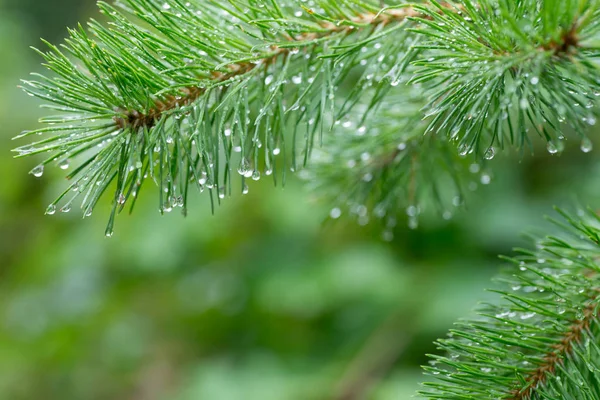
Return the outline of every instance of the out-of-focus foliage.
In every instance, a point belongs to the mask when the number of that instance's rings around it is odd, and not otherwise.
[[[344,214],[336,223],[321,224],[331,210],[313,201],[296,181],[290,181],[284,190],[273,190],[268,183],[249,186],[253,196],[236,196],[213,216],[199,207],[185,220],[177,216],[160,216],[150,195],[135,217],[123,218],[117,234],[110,241],[101,234],[109,204],[101,204],[98,214],[82,222],[76,214],[41,215],[60,187],[58,170],[51,179],[26,178],[26,164],[10,158],[11,139],[22,126],[35,124],[37,103],[15,88],[19,77],[39,63],[27,45],[38,45],[37,36],[47,37],[89,15],[73,15],[83,7],[62,8],[62,0],[48,0],[48,12],[37,18],[30,3],[0,0],[0,117],[1,168],[0,199],[0,399],[22,400],[169,399],[183,400],[280,399],[407,399],[415,392],[426,353],[434,352],[433,341],[444,334],[457,317],[466,315],[497,268],[496,254],[509,254],[523,228],[540,225],[541,216],[554,204],[569,204],[575,195],[594,206],[600,197],[600,170],[595,152],[579,153],[579,143],[567,143],[572,149],[560,157],[545,155],[544,144],[535,160],[526,157],[521,163],[496,157],[494,185],[482,185],[480,171],[474,173],[468,189],[480,188],[470,196],[466,212],[457,211],[449,222],[424,214],[416,231],[398,223],[391,243],[381,241],[379,228],[361,227]]]

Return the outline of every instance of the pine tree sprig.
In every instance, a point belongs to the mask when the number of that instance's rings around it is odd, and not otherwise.
[[[512,264],[498,280],[500,288],[492,290],[503,298],[496,303],[484,304],[478,309],[476,318],[459,322],[448,338],[438,342],[440,349],[447,352],[447,356],[432,356],[433,360],[425,369],[434,382],[426,383],[426,388],[421,394],[430,399],[485,399],[492,398],[517,400],[534,399],[600,399],[600,370],[597,366],[600,361],[600,349],[597,344],[600,337],[598,308],[600,303],[600,269],[597,264],[600,242],[600,217],[592,210],[575,219],[562,211],[566,224],[559,222],[562,235],[548,237],[537,242],[535,251],[521,250],[522,255],[515,258],[507,258]]]
[[[413,77],[414,82],[431,82],[435,86],[426,112],[430,119],[430,130],[448,135],[458,140],[460,153],[476,153],[481,159],[490,148],[523,147],[530,143],[532,132],[548,142],[548,152],[555,153],[562,151],[565,130],[573,130],[582,142],[582,150],[589,151],[592,144],[585,134],[589,127],[596,124],[597,115],[593,108],[597,101],[600,72],[597,65],[597,41],[600,30],[598,19],[599,8],[597,0],[544,0],[508,1],[482,0],[477,2],[463,1],[460,8],[451,10],[433,1],[434,9],[417,5],[417,10],[429,17],[419,19],[420,26],[417,30],[428,38],[421,46],[426,50],[423,59],[416,63],[421,67]]]
[[[82,27],[70,31],[70,38],[60,48],[49,44],[49,52],[40,52],[53,76],[34,75],[35,80],[24,81],[24,90],[48,102],[46,106],[63,114],[41,120],[50,126],[21,134],[18,138],[40,134],[53,136],[16,149],[20,156],[51,153],[50,157],[31,172],[40,177],[46,164],[57,163],[66,170],[72,161],[83,160],[69,175],[72,184],[46,211],[51,215],[63,201],[62,211],[69,211],[76,198],[82,195],[84,215],[89,215],[105,192],[114,186],[113,208],[107,233],[111,233],[115,214],[129,204],[133,207],[145,180],[153,179],[159,190],[159,210],[166,213],[179,206],[186,212],[190,189],[207,190],[214,204],[232,192],[232,177],[239,173],[245,191],[245,180],[273,174],[274,169],[282,170],[284,180],[286,166],[297,169],[297,156],[303,154],[304,165],[317,136],[319,143],[335,122],[351,111],[352,106],[368,100],[359,86],[341,102],[336,100],[336,90],[352,73],[372,60],[388,58],[405,53],[407,44],[396,41],[393,34],[404,31],[411,18],[420,15],[408,4],[380,9],[375,1],[321,1],[319,11],[300,7],[294,2],[280,4],[268,1],[233,0],[229,1],[161,2],[153,0],[128,0],[117,3],[116,7],[100,2],[99,7],[109,20],[108,26],[91,20],[88,32]],[[378,64],[376,80],[397,81],[397,61]],[[384,89],[380,88],[374,92],[370,106],[382,101]],[[277,155],[291,153],[291,160],[276,161]],[[308,126],[302,140],[298,130]],[[377,51],[363,51],[371,43]]]

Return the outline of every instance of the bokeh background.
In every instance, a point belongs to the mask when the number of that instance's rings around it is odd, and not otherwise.
[[[32,159],[14,160],[9,150],[18,144],[10,139],[25,129],[32,129],[41,115],[38,102],[17,89],[19,79],[41,69],[40,60],[28,46],[41,46],[40,36],[54,42],[63,41],[67,28],[98,14],[93,0],[0,0],[0,305],[0,400],[60,400],[131,399],[136,400],[409,399],[422,379],[419,366],[427,362],[425,354],[435,352],[433,341],[446,333],[456,318],[467,315],[479,300],[491,298],[482,290],[490,285],[490,278],[502,266],[496,254],[511,254],[512,247],[530,245],[520,234],[534,227],[550,230],[542,215],[552,213],[552,205],[600,204],[600,168],[596,151],[584,155],[576,142],[570,142],[563,156],[549,156],[540,145],[534,157],[515,154],[494,159],[492,185],[481,185],[469,196],[467,210],[457,212],[451,221],[425,216],[416,231],[399,224],[392,242],[383,241],[377,226],[360,227],[350,219],[324,223],[330,205],[315,203],[300,182],[293,180],[282,190],[265,182],[252,185],[249,195],[233,197],[212,216],[204,198],[199,198],[186,219],[177,214],[160,217],[153,196],[146,196],[134,216],[120,216],[114,238],[103,237],[107,214],[103,209],[83,221],[79,212],[44,217],[44,209],[65,186],[61,171],[48,170],[40,180],[27,173],[37,162]]]

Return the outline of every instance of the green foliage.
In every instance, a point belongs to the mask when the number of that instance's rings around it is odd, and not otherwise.
[[[573,129],[582,141],[583,151],[592,150],[584,132],[591,125],[596,125],[596,116],[592,109],[600,92],[600,75],[597,65],[600,8],[597,0],[535,0],[513,1],[484,0],[473,2],[468,0],[453,8],[434,3],[434,8],[416,7],[430,18],[419,20],[423,26],[418,30],[428,38],[421,46],[426,50],[424,59],[415,63],[421,67],[413,79],[414,82],[434,81],[436,88],[430,98],[427,115],[431,117],[430,129],[457,139],[460,153],[474,152],[483,156],[495,146],[503,148],[509,145],[524,146],[530,142],[529,131],[533,131],[548,142],[548,151],[555,153],[562,150],[566,127]]]
[[[232,177],[238,172],[245,179],[259,179],[262,172],[268,176],[278,164],[295,166],[305,163],[315,140],[320,140],[335,120],[348,113],[361,94],[360,86],[344,100],[339,109],[335,105],[335,89],[353,69],[371,59],[388,56],[395,58],[388,64],[378,63],[377,78],[396,79],[394,70],[401,61],[403,44],[390,35],[407,23],[404,13],[375,15],[378,9],[368,2],[323,2],[322,13],[304,9],[294,2],[284,5],[269,1],[200,1],[193,4],[144,0],[132,0],[117,4],[118,8],[100,2],[100,8],[110,20],[109,28],[94,21],[90,23],[90,35],[81,27],[70,31],[70,37],[61,49],[49,44],[51,51],[42,54],[49,69],[58,75],[52,78],[34,74],[37,80],[25,82],[25,91],[52,103],[46,107],[69,114],[41,119],[50,126],[25,133],[21,136],[50,133],[55,135],[16,150],[22,155],[51,152],[51,156],[31,172],[40,177],[46,164],[55,163],[66,169],[74,158],[83,160],[69,175],[72,184],[47,210],[54,214],[58,201],[67,198],[62,211],[69,211],[74,199],[82,194],[84,214],[89,215],[104,192],[115,182],[114,206],[107,233],[111,234],[114,215],[129,202],[132,208],[146,178],[154,179],[159,188],[161,213],[180,205],[186,210],[188,194],[192,187],[217,194],[217,202],[232,191]],[[291,162],[285,159],[286,150],[284,136],[288,131],[291,136]],[[374,89],[374,96],[382,97],[390,84]],[[366,52],[360,50],[376,39],[379,47]],[[303,160],[296,160],[298,142],[304,150]]]
[[[435,207],[446,220],[452,217],[452,209],[461,205],[469,184],[468,180],[469,172],[481,175],[480,181],[487,184],[491,178],[478,164],[467,165],[471,160],[460,157],[452,144],[444,138],[425,134],[427,123],[422,120],[421,108],[424,104],[421,85],[405,86],[400,93],[390,94],[386,103],[382,105],[375,116],[360,126],[361,120],[349,118],[340,122],[338,129],[328,136],[322,149],[315,150],[308,170],[302,172],[301,176],[314,191],[327,197],[328,203],[336,204],[329,215],[335,219],[346,213],[355,216],[361,225],[366,225],[372,217],[382,220],[386,228],[383,233],[384,240],[392,240],[392,231],[398,222],[398,212],[405,213],[411,228],[417,228],[420,214],[429,206]]]
[[[537,241],[535,251],[521,250],[522,256],[510,259],[514,265],[499,278],[499,288],[492,290],[502,297],[501,301],[482,305],[478,310],[478,318],[460,321],[447,339],[439,341],[439,348],[447,352],[448,356],[433,356],[434,361],[426,369],[436,381],[425,385],[429,388],[421,393],[431,399],[582,399],[591,400],[600,398],[599,374],[600,356],[599,338],[600,330],[598,317],[600,268],[597,263],[600,243],[600,217],[593,211],[581,213],[581,218],[573,218],[562,212],[565,222],[558,220],[562,234]]]
[[[88,32],[82,27],[72,30],[66,44],[41,53],[52,76],[34,74],[34,80],[25,81],[25,91],[50,103],[44,106],[62,113],[41,119],[48,126],[23,133],[20,137],[38,134],[50,136],[17,149],[20,156],[47,153],[51,155],[31,172],[40,177],[46,165],[57,164],[64,170],[77,163],[68,175],[71,185],[48,207],[47,214],[71,210],[74,200],[81,196],[84,215],[89,216],[104,193],[111,190],[113,203],[107,234],[112,235],[115,214],[135,205],[138,194],[150,179],[158,186],[160,213],[180,207],[186,215],[191,191],[208,191],[213,206],[237,189],[247,193],[247,181],[272,174],[275,182],[285,182],[287,169],[295,171],[310,162],[315,144],[327,141],[325,149],[340,165],[356,161],[358,155],[372,157],[358,177],[373,177],[371,185],[360,184],[355,170],[332,170],[317,159],[313,181],[323,196],[342,200],[338,206],[396,218],[408,208],[420,210],[428,206],[418,194],[433,189],[436,207],[445,215],[453,214],[448,204],[461,202],[462,163],[483,163],[509,144],[521,147],[531,142],[531,129],[547,141],[551,154],[562,150],[565,131],[574,130],[582,139],[582,150],[591,151],[591,143],[585,136],[585,128],[597,121],[591,109],[600,90],[598,72],[594,62],[598,32],[596,0],[542,1],[425,2],[414,4],[373,0],[323,0],[316,2],[253,0],[166,2],[154,0],[128,0],[112,5],[98,3],[109,25],[91,21]],[[413,122],[405,121],[399,106],[416,100],[419,108],[411,107]],[[349,138],[344,128],[356,123],[358,138]],[[416,164],[441,166],[424,174],[409,171],[425,171]],[[467,161],[458,160],[455,154],[476,153]],[[406,152],[392,149],[408,139]],[[453,190],[439,187],[448,185],[447,175],[455,182]],[[379,140],[369,140],[384,131]],[[404,135],[394,134],[400,126]]]
[[[272,175],[276,183],[286,180],[286,171],[311,166],[303,173],[317,192],[338,204],[329,213],[335,219],[347,210],[365,224],[373,216],[386,220],[384,238],[390,239],[399,214],[406,214],[413,228],[421,211],[433,203],[446,218],[452,216],[451,208],[460,205],[470,176],[481,173],[481,183],[490,183],[487,164],[499,150],[510,146],[521,150],[532,145],[534,133],[546,142],[550,154],[562,151],[567,136],[577,136],[585,153],[593,148],[585,131],[598,120],[594,109],[600,89],[600,78],[597,65],[600,11],[598,0],[495,0],[405,3],[400,1],[358,0],[277,1],[271,0],[197,0],[185,4],[181,1],[123,0],[114,5],[98,3],[109,24],[91,21],[88,30],[78,26],[60,48],[48,43],[50,51],[39,51],[52,75],[35,74],[33,79],[24,82],[24,89],[60,115],[42,118],[45,127],[23,133],[19,138],[49,135],[16,151],[22,156],[49,154],[31,173],[39,178],[49,163],[65,169],[76,163],[68,176],[71,184],[47,210],[47,214],[70,211],[75,200],[81,197],[84,215],[89,217],[104,193],[112,192],[112,210],[106,233],[111,236],[116,213],[135,206],[141,190],[151,180],[158,187],[161,214],[180,206],[186,214],[191,191],[208,191],[213,207],[238,187],[245,194],[248,181]],[[592,212],[580,221],[566,217],[574,237],[567,239],[550,237],[538,243],[538,250],[514,259],[517,268],[503,277],[502,302],[483,306],[478,319],[462,322],[449,339],[438,342],[448,356],[437,356],[428,370],[435,379],[422,394],[432,399],[600,399],[598,380],[597,265],[599,218]]]

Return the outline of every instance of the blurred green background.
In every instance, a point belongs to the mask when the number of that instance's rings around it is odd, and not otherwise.
[[[46,207],[65,185],[60,171],[48,171],[41,180],[27,174],[37,164],[34,159],[14,160],[9,150],[17,145],[10,139],[25,129],[32,129],[41,113],[37,101],[17,89],[18,80],[39,69],[40,60],[28,46],[41,46],[40,36],[55,42],[63,39],[67,28],[98,14],[93,0],[0,0],[0,138],[2,151],[0,189],[0,399],[15,400],[61,399],[208,400],[263,399],[410,399],[421,378],[419,366],[427,361],[424,354],[436,351],[431,342],[444,335],[457,317],[466,316],[478,300],[491,297],[482,290],[501,265],[496,255],[527,244],[520,233],[533,226],[548,230],[542,218],[554,204],[570,206],[576,201],[598,207],[600,171],[596,153],[582,154],[577,143],[570,143],[562,156],[549,156],[540,145],[536,157],[505,156],[495,159],[493,185],[481,186],[468,197],[468,209],[457,213],[451,221],[425,216],[417,231],[398,225],[393,242],[383,242],[377,226],[361,227],[349,220],[323,224],[329,205],[315,203],[299,182],[293,180],[283,189],[274,189],[268,182],[252,185],[249,196],[235,196],[212,216],[204,198],[199,198],[186,219],[178,215],[159,216],[154,198],[149,194],[133,216],[120,216],[113,239],[103,237],[107,214],[103,209],[84,221],[78,212],[44,217]]]

